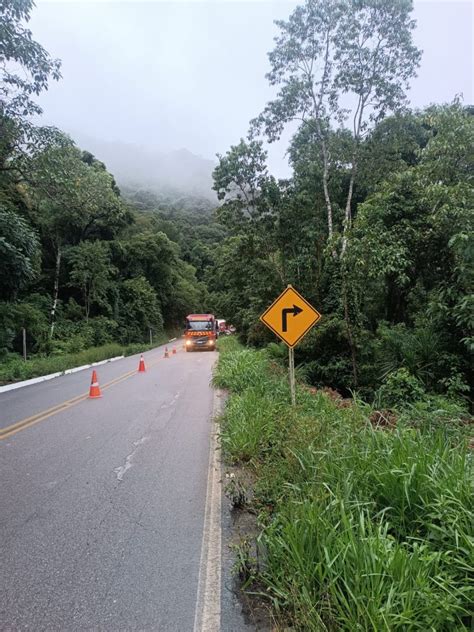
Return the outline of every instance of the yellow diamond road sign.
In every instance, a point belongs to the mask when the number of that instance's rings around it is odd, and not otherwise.
[[[259,319],[278,336],[290,347],[294,347],[309,330],[312,326],[320,320],[321,316],[292,286],[288,286]]]

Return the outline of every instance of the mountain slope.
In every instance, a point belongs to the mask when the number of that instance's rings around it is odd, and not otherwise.
[[[113,173],[119,185],[135,189],[146,189],[166,196],[175,197],[182,194],[203,197],[215,202],[216,196],[212,189],[212,172],[215,166],[213,161],[194,154],[186,149],[181,149],[168,152],[162,152],[132,144],[98,140],[75,133],[72,137],[80,147],[89,151],[106,164],[108,170]]]

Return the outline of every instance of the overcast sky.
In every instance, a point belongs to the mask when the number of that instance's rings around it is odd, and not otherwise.
[[[249,120],[260,112],[272,93],[264,76],[268,69],[267,51],[271,51],[276,28],[272,21],[287,17],[297,3],[280,0],[136,2],[87,1],[79,2],[37,0],[30,25],[35,38],[54,56],[61,58],[63,79],[51,85],[49,91],[40,97],[45,120],[67,131],[105,140],[120,140],[162,150],[184,148],[208,158],[224,152],[246,134]],[[416,30],[415,42],[424,52],[418,77],[413,80],[410,98],[413,107],[449,101],[462,92],[466,103],[473,103],[473,3],[468,1],[439,1],[419,0],[415,5]],[[288,175],[283,143],[270,151],[270,167],[276,176]]]

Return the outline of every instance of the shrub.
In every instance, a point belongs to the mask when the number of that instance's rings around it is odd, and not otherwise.
[[[376,395],[376,401],[379,406],[390,408],[402,408],[407,405],[423,398],[425,394],[425,392],[420,382],[406,369],[402,368],[388,375],[379,389]]]

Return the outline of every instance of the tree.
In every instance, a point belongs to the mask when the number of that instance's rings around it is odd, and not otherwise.
[[[107,243],[96,241],[82,241],[76,246],[70,249],[67,256],[70,266],[70,280],[69,285],[80,289],[84,303],[86,320],[89,319],[90,311],[93,304],[103,304],[115,269],[111,264],[109,249]]]
[[[58,132],[54,127],[36,127],[28,117],[43,113],[40,107],[32,98],[47,89],[49,80],[60,80],[60,61],[52,58],[46,50],[32,38],[32,33],[23,25],[30,20],[31,11],[34,5],[33,0],[0,0],[0,171],[12,172],[17,175],[18,164],[12,164],[12,158],[21,154],[27,154],[33,150],[46,147],[56,139]]]
[[[51,315],[51,337],[53,336],[56,310],[58,302],[61,261],[65,247],[77,245],[81,241],[95,238],[110,239],[116,235],[119,229],[131,221],[131,217],[119,196],[114,189],[115,182],[113,178],[103,167],[101,163],[88,164],[82,160],[82,153],[67,138],[61,144],[52,146],[23,161],[28,170],[27,194],[30,201],[32,221],[39,227],[44,240],[49,244],[55,258],[54,282]]]
[[[276,238],[282,193],[276,180],[268,174],[266,163],[267,153],[263,150],[261,141],[246,142],[242,139],[238,146],[232,146],[225,156],[219,156],[219,162],[213,173],[214,187],[223,203],[217,210],[217,216],[220,221],[237,232],[247,235],[251,234],[259,246],[259,256],[267,259],[270,264],[274,266],[283,282],[285,282],[281,256]]]
[[[147,340],[150,329],[160,332],[163,327],[163,320],[162,315],[156,294],[149,282],[142,276],[124,281],[120,289],[120,312],[119,319],[123,339],[127,342],[134,342]]]
[[[334,225],[334,206],[329,187],[331,173],[338,164],[330,152],[331,126],[333,122],[350,123],[352,135],[348,164],[349,177],[345,194],[340,257],[344,258],[352,221],[354,189],[359,165],[361,144],[371,127],[388,113],[403,107],[405,100],[405,92],[419,62],[420,54],[412,42],[414,23],[410,18],[412,0],[346,0],[341,2],[320,0],[306,0],[305,4],[296,8],[287,22],[279,21],[280,34],[276,39],[276,46],[269,56],[272,69],[267,76],[272,86],[281,86],[278,96],[267,105],[263,113],[253,123],[254,130],[264,130],[270,141],[278,139],[287,122],[297,120],[310,128],[320,148],[322,168],[321,173],[327,219],[327,233],[334,259],[338,255],[333,241]],[[356,345],[351,320],[349,290],[347,286],[347,271],[344,262],[341,267],[342,282],[341,286],[344,314],[351,351],[355,385],[357,381]]]
[[[270,141],[278,139],[288,121],[297,120],[312,129],[320,147],[322,163],[322,181],[327,214],[328,239],[333,235],[333,208],[328,184],[333,166],[328,141],[332,121],[350,122],[352,133],[352,149],[349,166],[350,176],[346,193],[341,254],[345,254],[347,235],[352,219],[352,201],[358,166],[361,141],[374,123],[404,104],[406,88],[419,62],[420,54],[411,41],[414,23],[410,18],[412,0],[357,0],[340,2],[320,0],[306,0],[305,4],[296,8],[287,22],[277,22],[280,31],[275,48],[269,55],[272,68],[267,77],[271,85],[281,87],[277,97],[267,105],[263,113],[252,123],[255,129],[263,129]]]
[[[248,213],[251,214],[257,203],[259,194],[265,180],[268,176],[266,164],[267,153],[263,150],[261,141],[249,141],[248,143],[241,139],[239,144],[231,147],[225,156],[217,155],[219,162],[213,173],[214,189],[217,193],[219,200],[230,200],[239,202],[239,206]]]
[[[177,263],[179,250],[176,244],[168,239],[164,233],[160,232],[154,233],[150,231],[136,234],[129,239],[121,243],[120,267],[124,276],[131,277],[144,276],[154,289],[162,306],[166,305],[173,293],[172,272]]]
[[[0,265],[2,272],[0,279],[0,297],[4,300],[14,299],[19,291],[27,287],[39,274],[40,254],[40,246],[37,234],[28,224],[25,220],[14,212],[0,205]]]
[[[473,348],[473,271],[474,197],[471,184],[472,142],[474,135],[474,119],[458,105],[429,109],[420,119],[429,123],[430,136],[426,145],[419,153],[418,164],[393,174],[361,205],[353,229],[347,256],[351,286],[356,289],[366,326],[375,331],[382,320],[395,328],[393,336],[384,330],[381,336],[385,355],[390,357],[387,341],[403,358],[404,364],[432,389],[441,389],[441,382],[458,373],[468,382],[469,353]]]
[[[432,134],[425,117],[422,113],[402,112],[381,121],[371,130],[361,147],[360,157],[358,190],[360,196],[364,197],[375,192],[391,175],[411,168],[418,164],[423,150]]]
[[[24,117],[34,114],[39,114],[43,111],[32,99],[32,95],[37,95],[47,88],[49,79],[58,80],[60,76],[60,62],[56,59],[52,59],[45,49],[38,43],[33,40],[31,31],[26,28],[23,23],[30,20],[31,11],[34,5],[33,0],[1,0],[0,5],[0,119],[6,116],[17,121],[24,121]]]

